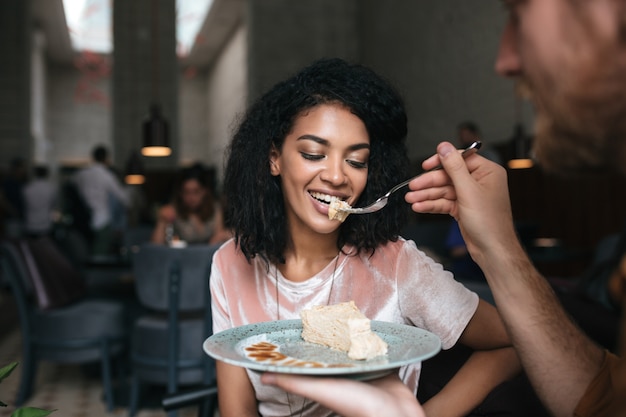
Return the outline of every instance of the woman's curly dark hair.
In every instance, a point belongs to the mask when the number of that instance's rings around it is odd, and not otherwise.
[[[323,104],[341,104],[362,120],[369,134],[370,148],[367,184],[355,206],[362,206],[371,202],[407,176],[408,159],[405,141],[407,133],[407,119],[402,98],[392,86],[369,68],[337,59],[325,59],[316,62],[284,81],[277,84],[250,106],[229,146],[224,183],[226,221],[232,229],[237,243],[248,260],[258,255],[271,262],[283,263],[288,237],[286,214],[280,178],[270,174],[270,152],[273,147],[280,150],[296,119],[310,109]],[[384,210],[368,215],[351,215],[340,227],[338,248],[349,242],[360,250],[372,251],[380,244],[390,240],[396,240],[408,213],[408,205],[403,203],[403,193],[397,193]]]

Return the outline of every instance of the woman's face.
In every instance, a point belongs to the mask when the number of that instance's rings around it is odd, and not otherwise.
[[[347,109],[340,105],[325,104],[308,110],[296,119],[292,130],[285,139],[282,148],[272,150],[270,157],[270,169],[273,176],[280,176],[288,220],[292,234],[299,228],[306,228],[324,234],[336,231],[341,223],[328,218],[329,201],[333,198],[338,198],[352,204],[357,201],[364,189],[367,181],[370,141],[364,123]]]
[[[187,179],[182,185],[181,194],[181,198],[184,206],[188,208],[190,211],[194,211],[198,210],[201,206],[206,194],[206,190],[203,186],[198,180],[194,179]]]

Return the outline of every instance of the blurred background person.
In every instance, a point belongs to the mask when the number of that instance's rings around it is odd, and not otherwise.
[[[451,219],[450,225],[445,242],[450,260],[449,270],[460,279],[474,281],[484,281],[485,277],[479,266],[474,262],[469,253],[459,227],[458,223],[455,219]]]
[[[7,236],[12,237],[19,236],[22,232],[23,224],[24,202],[22,196],[22,190],[28,179],[27,165],[25,160],[20,157],[15,157],[11,159],[8,172],[2,182],[2,199],[3,230]]]
[[[38,236],[49,235],[52,231],[55,215],[59,213],[56,211],[58,202],[58,187],[49,179],[49,170],[47,166],[40,165],[35,167],[33,171],[34,176],[23,188],[22,193],[24,208],[24,230],[27,235],[32,236]]]
[[[213,188],[210,184],[208,172],[201,164],[196,164],[191,167],[183,169],[176,187],[172,202],[161,207],[158,212],[156,225],[152,234],[151,242],[162,244],[166,243],[170,244],[174,241],[180,241],[190,244],[214,244],[222,242],[230,238],[232,234],[224,225],[222,209],[215,196]]]
[[[2,189],[5,199],[11,207],[11,216],[21,218],[22,214],[24,211],[24,203],[22,197],[22,190],[28,179],[27,165],[25,160],[20,157],[15,157],[10,162],[9,170],[6,177],[3,182]]]
[[[479,126],[474,121],[463,121],[457,125],[457,135],[458,143],[460,148],[465,148],[472,144],[475,141],[481,141],[482,145],[480,149],[480,154],[484,157],[499,164],[502,164],[502,159],[499,153],[485,142],[482,136]]]
[[[107,149],[101,145],[94,148],[92,154],[93,164],[77,172],[74,177],[74,181],[80,193],[91,212],[91,224],[92,234],[91,251],[93,255],[105,255],[114,253],[115,232],[113,226],[112,199],[126,207],[129,206],[130,198],[119,180],[109,168],[109,158]]]

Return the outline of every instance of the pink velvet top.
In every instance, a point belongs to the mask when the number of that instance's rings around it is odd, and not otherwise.
[[[301,309],[353,300],[361,311],[370,319],[411,325],[426,329],[440,337],[444,350],[453,347],[473,315],[478,305],[478,296],[453,279],[452,274],[419,250],[412,241],[401,240],[377,247],[373,255],[365,254],[353,255],[356,251],[353,247],[345,246],[337,262],[333,260],[320,272],[304,282],[292,282],[283,277],[274,264],[268,266],[259,256],[249,263],[231,239],[216,252],[213,263],[210,282],[212,298],[213,329],[215,333],[241,325],[277,319],[276,280],[280,294],[279,311],[280,319],[297,319]],[[261,384],[258,373],[247,371],[255,390],[261,416],[284,416],[290,413],[288,398],[294,415],[300,415],[300,410],[304,404],[303,416],[333,416],[329,410],[295,395]],[[416,393],[421,363],[401,368],[400,377]]]

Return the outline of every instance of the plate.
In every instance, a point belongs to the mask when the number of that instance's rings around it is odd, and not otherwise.
[[[388,344],[388,354],[368,360],[355,360],[348,358],[347,353],[317,344],[306,342],[301,338],[302,326],[301,320],[283,320],[245,325],[219,332],[206,339],[202,347],[207,354],[217,360],[256,371],[300,374],[307,375],[327,375],[344,376],[362,380],[380,377],[399,367],[428,359],[438,353],[441,348],[440,339],[432,333],[412,326],[371,320],[371,329]]]

